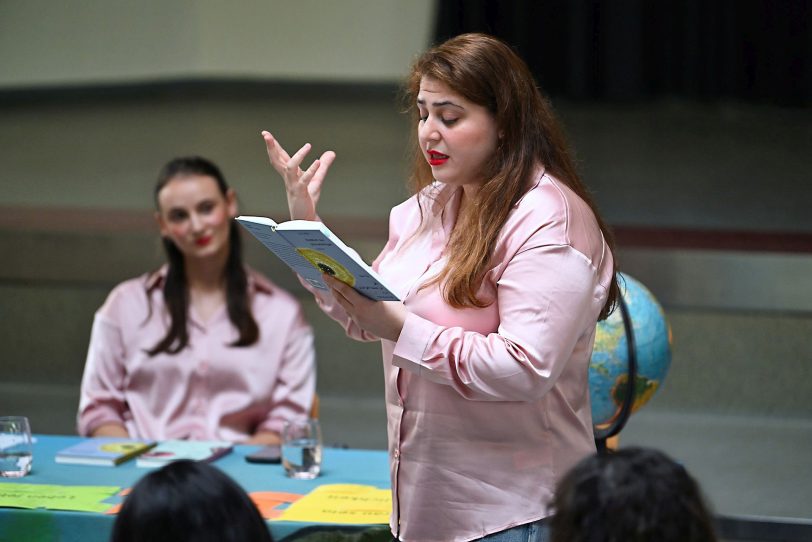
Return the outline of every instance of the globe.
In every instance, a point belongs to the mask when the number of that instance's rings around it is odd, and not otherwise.
[[[626,274],[620,274],[620,288],[633,329],[637,367],[631,413],[635,412],[647,403],[661,386],[670,368],[672,336],[663,309],[649,290],[634,278]],[[589,384],[593,423],[597,431],[612,426],[620,416],[622,406],[627,395],[629,380],[628,368],[629,364],[628,339],[620,306],[607,319],[598,323],[594,347],[589,369]]]

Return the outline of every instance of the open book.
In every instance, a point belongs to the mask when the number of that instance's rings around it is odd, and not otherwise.
[[[269,218],[253,216],[240,216],[235,219],[270,250],[307,282],[318,289],[327,289],[321,277],[323,273],[331,275],[351,286],[363,295],[374,300],[400,300],[390,288],[385,285],[381,277],[361,259],[357,253],[346,245],[321,222],[297,220],[288,221],[279,224]]]

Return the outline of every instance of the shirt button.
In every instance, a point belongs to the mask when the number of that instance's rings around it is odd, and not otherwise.
[[[398,460],[400,456],[399,450],[394,450],[394,452],[393,454],[395,459]]]

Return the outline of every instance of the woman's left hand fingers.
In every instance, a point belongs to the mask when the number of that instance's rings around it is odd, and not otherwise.
[[[330,167],[335,159],[336,155],[334,151],[325,151],[317,161],[319,165],[318,169],[313,174],[312,179],[310,179],[308,187],[311,194],[316,199],[320,193],[321,186]]]
[[[352,287],[328,275],[324,275],[324,281],[331,290],[336,301],[347,313],[356,325],[362,329],[371,333],[377,337],[392,340],[397,340],[403,327],[407,313],[405,307],[399,302],[374,301],[362,295]]]
[[[353,301],[360,297],[364,297],[359,294],[351,287],[345,283],[329,275],[324,274],[323,279],[325,282],[331,289],[337,297],[337,298],[342,305],[347,304],[351,307],[355,305]]]
[[[268,156],[272,166],[276,169],[278,173],[283,174],[284,164],[290,160],[290,156],[273,136],[269,131],[262,131],[262,135],[265,142]]]

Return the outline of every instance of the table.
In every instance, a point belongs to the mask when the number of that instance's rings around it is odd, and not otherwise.
[[[244,456],[256,450],[256,446],[236,445],[233,452],[213,463],[240,484],[247,492],[260,491],[275,491],[305,494],[323,484],[347,483],[368,485],[384,488],[390,488],[388,459],[385,451],[324,448],[321,476],[313,480],[297,480],[286,477],[281,465],[246,463]],[[37,509],[0,508],[0,542],[23,540],[27,542],[51,541],[108,542],[115,516],[103,514]],[[53,458],[58,451],[80,441],[82,437],[72,436],[36,435],[33,466],[30,474],[20,479],[0,479],[0,483],[52,484],[59,485],[112,485],[131,488],[136,481],[152,469],[136,468],[134,460],[112,467],[57,464]],[[276,521],[268,523],[275,541],[293,540],[297,532],[317,526],[305,523]],[[14,533],[24,533],[25,538],[21,538]],[[331,525],[318,524],[327,529]]]

